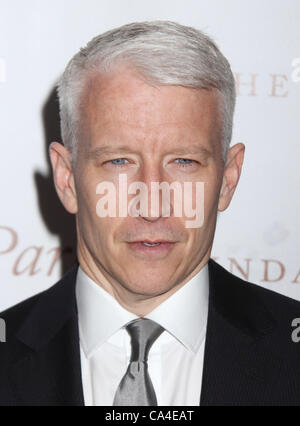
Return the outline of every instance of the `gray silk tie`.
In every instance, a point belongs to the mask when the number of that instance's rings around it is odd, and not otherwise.
[[[156,395],[148,372],[148,366],[147,361],[149,352],[151,347],[154,342],[164,330],[160,325],[148,319],[137,319],[127,325],[126,329],[131,338],[131,357],[129,366],[119,385],[115,395],[113,405],[116,406],[153,406],[157,405]]]

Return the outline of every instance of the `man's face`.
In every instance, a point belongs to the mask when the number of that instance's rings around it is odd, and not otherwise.
[[[176,86],[153,87],[145,83],[132,72],[127,70],[104,77],[95,77],[90,80],[83,97],[81,135],[74,174],[78,208],[77,223],[79,253],[91,259],[114,285],[120,285],[133,293],[148,296],[163,294],[182,282],[208,261],[214,233],[219,196],[223,172],[221,140],[221,119],[219,115],[217,94],[211,91],[197,90]],[[150,188],[151,182],[194,182],[199,181],[204,182],[204,224],[198,228],[185,228],[186,217],[149,217],[113,217],[100,218],[95,211],[99,197],[96,193],[97,184],[104,181],[113,182],[118,192],[119,173],[126,174],[128,183],[143,181]],[[155,247],[146,247],[142,241],[168,241]]]
[[[75,165],[70,162],[70,152],[59,143],[52,143],[50,151],[56,188],[62,202],[69,212],[76,214],[78,243],[77,252],[79,261],[85,272],[126,306],[128,302],[155,300],[159,303],[183,285],[206,264],[210,256],[218,210],[225,210],[230,202],[238,182],[243,161],[244,145],[239,143],[229,149],[225,166],[222,161],[221,126],[218,91],[198,90],[177,86],[164,86],[154,87],[143,82],[134,71],[125,67],[105,76],[91,77],[82,95],[80,113],[79,142]],[[125,217],[119,215],[119,174],[126,175],[128,186],[141,181],[148,190],[149,210],[136,217],[132,216],[130,209]],[[165,211],[160,204],[157,217],[153,213],[151,186],[153,182],[179,185],[183,191],[182,201],[176,201],[171,190],[169,217],[164,215]],[[186,226],[188,214],[182,204],[182,215],[175,214],[175,207],[186,202],[184,184],[189,183],[193,190],[189,197],[189,207],[195,208],[202,194],[196,191],[196,182],[204,182],[204,218],[201,226],[190,228]],[[98,203],[102,196],[97,190],[102,182],[110,182],[116,191],[116,217],[99,218]],[[128,195],[121,190],[122,195],[129,203],[135,195]],[[146,246],[150,242],[161,242],[153,247]]]

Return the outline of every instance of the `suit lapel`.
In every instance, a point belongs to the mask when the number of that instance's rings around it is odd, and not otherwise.
[[[273,356],[272,347],[274,340],[273,331],[276,325],[273,319],[264,306],[253,293],[252,287],[228,272],[212,260],[208,263],[210,287],[209,309],[201,395],[201,405],[262,405],[272,401],[272,385],[279,373],[282,360]],[[75,267],[57,284],[42,294],[17,334],[18,342],[14,356],[15,362],[10,372],[11,383],[17,405],[84,405],[81,372],[79,339],[75,287],[77,268]]]
[[[19,342],[17,359],[10,373],[11,381],[17,404],[22,405],[83,405],[83,397],[81,373],[79,339],[75,289],[77,267],[75,267],[57,284],[41,295],[36,304],[17,334]]]
[[[251,286],[228,272],[212,260],[209,260],[209,269],[210,291],[208,321],[205,351],[201,398],[200,405],[259,405],[267,402],[272,392],[272,385],[278,376],[281,365],[281,359],[274,358],[272,351],[272,335],[276,324],[264,306],[253,293]]]

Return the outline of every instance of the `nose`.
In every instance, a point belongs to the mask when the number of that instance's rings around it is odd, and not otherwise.
[[[145,165],[140,175],[140,180],[145,184],[145,188],[147,188],[147,191],[142,191],[141,198],[146,197],[146,201],[145,205],[148,207],[145,212],[142,208],[139,217],[143,220],[147,222],[156,222],[162,219],[165,216],[163,216],[167,210],[167,206],[163,202],[162,191],[159,190],[159,186],[164,180],[164,175],[159,164],[149,163]]]

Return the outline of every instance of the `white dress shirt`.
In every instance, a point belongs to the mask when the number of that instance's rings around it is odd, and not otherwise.
[[[148,355],[148,369],[156,394],[158,406],[194,406],[199,405],[202,382],[202,376],[208,307],[208,268],[207,263],[197,275],[145,317],[154,321],[162,326],[165,330],[154,343]],[[125,328],[126,324],[138,317],[125,309],[105,290],[87,276],[79,266],[76,282],[76,293],[79,321],[80,350],[84,399],[86,406],[112,406],[115,393],[130,361],[131,349],[130,337]]]

